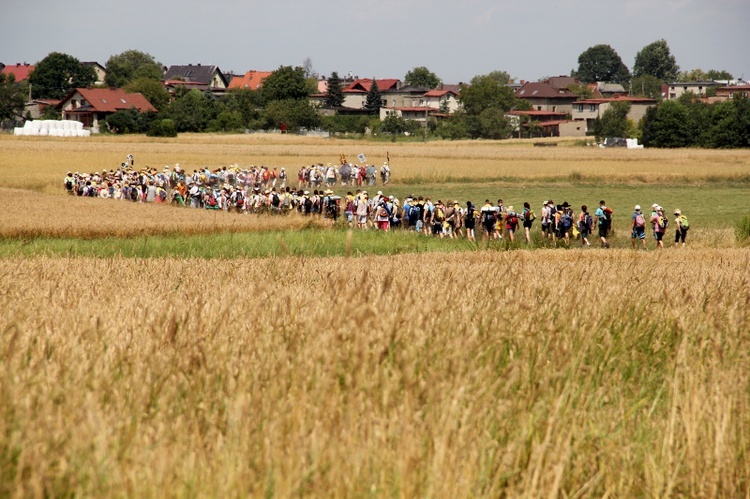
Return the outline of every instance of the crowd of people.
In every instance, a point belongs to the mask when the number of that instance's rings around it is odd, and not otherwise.
[[[398,228],[442,238],[465,238],[475,242],[478,230],[484,239],[515,241],[519,233],[527,244],[531,244],[531,230],[538,221],[544,242],[569,245],[577,239],[583,247],[591,246],[590,239],[595,233],[602,248],[610,247],[607,239],[613,230],[613,212],[602,199],[592,215],[586,205],[582,205],[578,214],[569,203],[556,204],[550,199],[543,202],[538,216],[527,201],[519,211],[499,199],[494,203],[487,199],[480,208],[471,202],[432,200],[428,197],[410,195],[402,201],[379,190],[373,196],[361,187],[377,185],[377,169],[372,165],[359,166],[344,162],[338,167],[320,164],[301,167],[297,173],[297,186],[292,186],[285,167],[252,166],[244,169],[235,165],[211,169],[207,167],[187,172],[178,164],[173,167],[165,166],[161,171],[151,168],[135,169],[132,155],[119,168],[91,173],[68,172],[64,180],[64,187],[70,195],[149,203],[169,203],[181,207],[249,213],[285,214],[293,212],[330,218],[336,221],[342,218],[350,225],[363,230],[370,228],[386,231]],[[637,204],[630,218],[631,241],[634,249],[639,244],[646,248],[646,227],[651,225],[657,248],[663,248],[663,240],[670,222],[665,210],[657,204],[653,204],[651,213],[647,216]],[[685,245],[689,224],[687,217],[677,208],[674,212],[675,246]],[[390,167],[386,161],[380,169],[381,184],[386,185],[390,178]],[[333,189],[337,184],[345,188],[351,187],[343,197],[335,195]]]

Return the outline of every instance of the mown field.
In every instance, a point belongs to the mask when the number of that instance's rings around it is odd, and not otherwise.
[[[750,482],[750,249],[735,237],[734,224],[750,212],[750,155],[745,151],[600,150],[562,141],[558,147],[534,148],[528,142],[382,143],[272,136],[181,136],[176,140],[102,136],[88,141],[0,137],[0,497],[82,496],[449,497],[545,496],[550,497],[749,496]],[[380,163],[388,150],[395,175],[386,193],[480,202],[502,197],[507,205],[529,201],[537,211],[545,198],[595,206],[602,197],[616,210],[612,249],[549,248],[536,234],[532,245],[439,240],[405,233],[349,232],[346,227],[303,217],[261,217],[69,197],[61,189],[64,172],[110,169],[134,153],[136,166],[252,164],[287,166],[336,161],[341,151],[352,159],[361,152]],[[653,202],[683,210],[692,220],[687,249],[656,251],[649,233],[649,251],[631,251],[627,219],[635,202],[647,207]]]

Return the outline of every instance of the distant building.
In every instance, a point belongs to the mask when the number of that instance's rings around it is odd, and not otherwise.
[[[516,97],[527,101],[535,110],[557,112],[570,113],[572,109],[572,104],[578,99],[578,95],[563,87],[559,86],[562,82],[561,77],[555,77],[555,85],[548,81],[540,82],[525,82],[516,92]]]
[[[95,85],[105,85],[106,69],[102,65],[97,62],[82,62],[81,64],[92,67],[96,74],[97,80],[95,81]]]
[[[218,66],[208,65],[202,65],[199,63],[196,65],[191,64],[185,65],[174,65],[169,67],[164,76],[164,81],[181,81],[189,84],[200,85],[212,90],[215,89],[226,89],[228,86],[228,81],[221,71]]]
[[[233,89],[244,89],[257,90],[261,88],[264,81],[274,72],[270,71],[261,71],[251,70],[246,72],[243,76],[235,76],[229,84],[228,88]]]
[[[75,120],[83,123],[84,127],[91,128],[93,132],[98,132],[101,122],[111,115],[118,111],[134,108],[142,113],[157,111],[141,93],[128,93],[121,89],[99,88],[74,88],[56,106],[62,113],[62,120]]]
[[[9,65],[4,66],[0,72],[7,75],[13,75],[16,82],[20,82],[28,79],[30,74],[34,71],[35,67],[36,66],[25,63],[21,64]]]
[[[655,99],[640,97],[621,96],[614,98],[591,99],[581,100],[573,103],[572,108],[572,117],[573,121],[582,122],[586,123],[586,133],[591,133],[596,119],[601,117],[606,110],[614,103],[619,102],[629,102],[631,105],[627,118],[632,120],[637,124],[645,115],[647,109],[657,104]]]
[[[668,92],[665,98],[671,100],[680,98],[685,93],[691,92],[696,96],[701,97],[706,95],[706,91],[710,88],[717,88],[722,86],[723,84],[712,81],[697,81],[693,82],[676,82],[668,84]]]

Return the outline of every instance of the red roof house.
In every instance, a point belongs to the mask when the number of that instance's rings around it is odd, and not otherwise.
[[[250,70],[243,76],[233,78],[229,85],[230,89],[236,88],[257,90],[262,87],[263,81],[273,73],[270,71],[262,71]]]
[[[28,79],[30,73],[34,71],[35,67],[34,65],[23,63],[25,64],[8,65],[3,68],[1,72],[7,75],[12,75],[15,77],[15,81],[18,82]]]
[[[123,89],[101,88],[77,88],[70,91],[66,97],[55,107],[62,111],[62,119],[67,120],[81,121],[85,126],[98,130],[99,122],[118,111],[134,108],[142,113],[157,111],[141,93],[127,93]]]

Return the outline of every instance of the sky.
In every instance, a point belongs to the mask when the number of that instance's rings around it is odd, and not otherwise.
[[[631,71],[636,54],[646,45],[664,38],[681,69],[727,70],[736,78],[750,79],[750,0],[741,0],[403,0],[355,1],[327,0],[0,0],[0,63],[36,63],[52,52],[67,53],[82,61],[95,61],[105,66],[109,57],[133,49],[147,53],[166,66],[189,64],[217,65],[224,72],[244,73],[249,70],[272,71],[283,65],[299,66],[309,58],[315,71],[328,77],[332,71],[367,78],[402,78],[414,67],[425,66],[446,83],[460,83],[495,70],[507,71],[516,80],[538,80],[548,76],[567,75],[578,66],[578,55],[597,43],[611,45]]]

